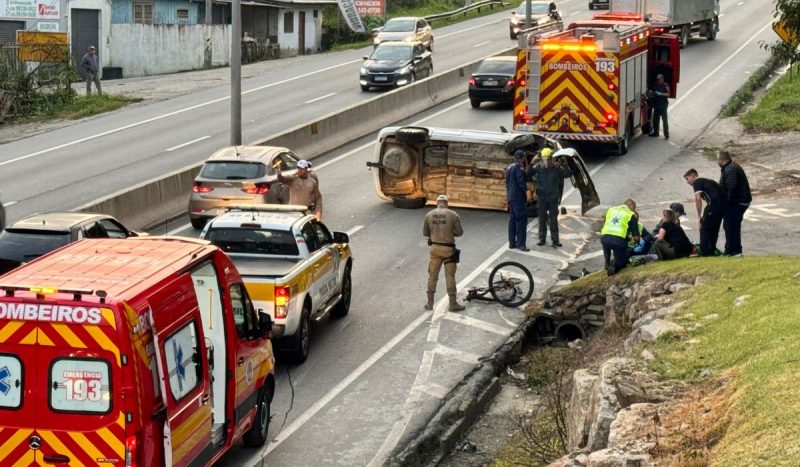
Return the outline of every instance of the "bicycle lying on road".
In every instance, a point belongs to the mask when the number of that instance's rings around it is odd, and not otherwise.
[[[489,276],[489,287],[473,287],[468,290],[465,300],[492,301],[496,301],[508,307],[517,307],[529,301],[534,291],[534,280],[529,270],[520,263],[509,261],[498,264],[493,268]],[[491,298],[486,296],[490,294]]]

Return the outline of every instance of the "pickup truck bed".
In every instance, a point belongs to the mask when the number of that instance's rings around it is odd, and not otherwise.
[[[240,257],[235,255],[231,255],[233,261],[242,276],[247,276],[265,278],[274,278],[286,276],[302,262],[301,258],[270,258],[268,257],[262,258]]]

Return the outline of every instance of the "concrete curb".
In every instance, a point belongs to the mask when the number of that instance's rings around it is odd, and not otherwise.
[[[365,136],[391,124],[410,117],[435,105],[463,94],[466,87],[465,80],[484,58],[430,77],[414,84],[387,92],[375,97],[261,140],[255,141],[249,145],[277,146],[290,148],[303,158],[312,159],[354,140]],[[193,180],[202,165],[201,162],[88,203],[74,210],[84,212],[101,212],[112,215],[133,229],[144,230],[185,212]],[[506,49],[497,54],[487,56],[506,54],[514,49]]]
[[[505,343],[490,356],[485,359],[454,388],[443,401],[438,410],[432,417],[425,430],[419,434],[404,447],[399,447],[392,455],[388,465],[395,466],[435,466],[455,448],[456,444],[500,391],[499,375],[510,364],[518,360],[525,344],[535,328],[536,316],[531,316],[524,321],[512,334]]]

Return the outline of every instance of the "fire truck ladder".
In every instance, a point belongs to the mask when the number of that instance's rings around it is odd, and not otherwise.
[[[537,47],[533,47],[541,36],[548,33],[563,31],[563,21],[556,22],[534,27],[520,31],[518,38],[518,47],[522,50],[527,51],[527,84],[526,88],[527,100],[527,107],[526,114],[539,115],[539,90],[541,75],[541,50]]]

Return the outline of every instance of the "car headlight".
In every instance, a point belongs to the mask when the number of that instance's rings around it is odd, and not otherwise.
[[[519,17],[515,16],[512,16],[510,20],[510,23],[513,25],[518,25],[520,21]]]
[[[416,38],[415,36],[408,36],[403,39],[404,42],[411,42],[417,39]]]
[[[368,70],[366,68],[362,66],[360,69],[360,74],[368,74]]]
[[[376,45],[380,44],[381,40],[379,37],[375,37],[373,40],[373,43]]]
[[[401,75],[408,74],[411,70],[411,64],[409,64],[397,70],[396,73]]]

